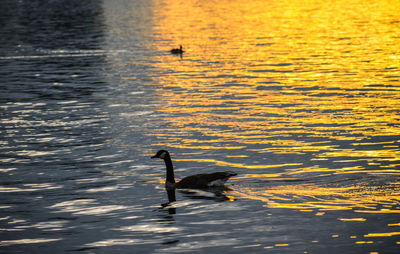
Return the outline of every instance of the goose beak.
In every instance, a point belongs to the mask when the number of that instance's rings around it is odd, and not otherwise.
[[[158,158],[157,155],[155,155],[151,157],[151,159]]]

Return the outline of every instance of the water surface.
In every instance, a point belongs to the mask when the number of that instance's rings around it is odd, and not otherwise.
[[[252,252],[293,253],[335,252],[396,253],[400,242],[399,217],[400,114],[399,3],[395,1],[241,1],[96,1],[70,1],[34,3],[7,1],[1,11],[0,93],[0,189],[2,193],[0,208],[0,252],[8,252],[169,253],[191,252],[234,253]],[[229,191],[176,191],[176,201],[168,204],[168,196],[163,186],[165,170],[162,162],[149,159],[159,148],[171,151],[178,178],[195,173],[229,170],[239,173],[229,181]],[[184,55],[171,55],[168,50],[183,44]]]

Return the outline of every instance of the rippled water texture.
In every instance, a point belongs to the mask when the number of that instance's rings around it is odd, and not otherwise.
[[[209,252],[214,253],[337,253],[397,253],[400,242],[400,56],[400,1],[390,0],[275,1],[271,0],[197,1],[154,0],[66,1],[2,1],[0,11],[0,201],[0,253],[22,252],[153,253]],[[226,190],[166,192],[163,185],[165,173],[163,162],[149,159],[159,148],[171,151],[178,178],[199,172],[234,171],[239,174],[230,181]],[[169,50],[182,44],[185,51],[182,55],[171,55]]]

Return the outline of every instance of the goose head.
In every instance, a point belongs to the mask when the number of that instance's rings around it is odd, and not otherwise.
[[[150,158],[155,158],[164,159],[169,156],[169,152],[165,150],[159,150],[155,155]]]

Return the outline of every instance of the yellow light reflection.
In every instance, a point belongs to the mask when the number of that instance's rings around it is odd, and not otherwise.
[[[371,244],[374,242],[372,241],[357,241],[354,243],[359,244]],[[372,251],[371,253],[373,253]]]
[[[363,236],[365,237],[384,237],[393,236],[400,235],[400,232],[389,232],[387,233],[370,233],[366,235]]]
[[[354,221],[363,222],[367,220],[364,218],[339,218],[339,220],[347,222],[348,221]]]
[[[278,168],[282,167],[295,166],[302,165],[298,163],[291,163],[272,165],[248,165],[240,163],[232,163],[219,160],[211,159],[175,159],[175,161],[191,161],[212,163],[219,166],[227,166],[239,168],[256,169]]]
[[[318,214],[325,211],[352,210],[358,213],[400,213],[399,205],[400,201],[400,188],[395,186],[387,186],[384,188],[380,186],[373,186],[357,185],[334,187],[329,187],[319,186],[315,184],[274,184],[273,177],[270,180],[272,186],[267,188],[259,189],[252,187],[234,187],[230,194],[238,198],[243,198],[262,201],[266,207],[273,208],[280,208],[293,209],[301,211],[318,211]],[[363,218],[339,218],[339,220],[346,222],[354,221],[361,222],[366,220]],[[378,209],[379,204],[385,204],[391,208],[382,209]]]
[[[299,154],[318,152],[313,161],[322,160],[326,158],[349,157],[354,158],[355,162],[370,159],[369,164],[383,158],[387,161],[400,161],[399,142],[387,141],[391,146],[365,149],[366,143],[371,137],[400,135],[400,119],[398,115],[400,108],[400,68],[400,58],[396,57],[400,49],[400,28],[398,24],[397,11],[400,7],[400,2],[396,0],[353,0],[319,1],[315,0],[251,1],[242,0],[230,1],[159,0],[154,2],[154,33],[157,38],[156,49],[167,52],[171,48],[183,44],[185,52],[182,58],[171,55],[162,55],[153,63],[157,68],[170,74],[156,77],[159,87],[157,95],[163,105],[158,111],[172,115],[164,119],[168,124],[162,132],[175,135],[165,134],[165,140],[160,133],[160,144],[185,150],[244,149],[254,144],[263,145],[256,151],[280,154]],[[340,141],[351,141],[353,148],[343,148],[336,145]],[[187,139],[187,133],[199,133],[198,138]],[[213,138],[205,141],[200,138],[205,136]],[[298,139],[299,134],[310,139]]]
[[[181,56],[165,54],[153,61],[156,68],[166,74],[154,78],[159,85],[154,94],[161,105],[158,109],[164,123],[157,135],[159,146],[173,147],[185,154],[195,153],[226,154],[222,159],[184,159],[179,161],[193,161],[242,170],[235,180],[247,183],[264,183],[271,181],[272,185],[264,184],[260,187],[235,186],[230,194],[235,197],[261,200],[266,207],[295,209],[302,211],[313,211],[322,216],[325,210],[352,210],[358,214],[369,213],[399,213],[400,187],[396,180],[376,186],[363,183],[350,185],[309,183],[285,184],[278,183],[299,179],[303,175],[317,177],[359,174],[367,173],[373,176],[398,176],[400,161],[400,116],[400,57],[400,30],[398,13],[400,0],[342,0],[328,1],[308,0],[256,1],[238,0],[232,1],[158,0],[154,3],[154,29],[157,39],[156,49],[167,52],[182,43],[185,53]],[[293,160],[272,162],[265,159],[271,154],[280,159],[290,155]],[[363,218],[341,218],[341,220],[362,222]],[[254,152],[256,160],[251,157]]]

